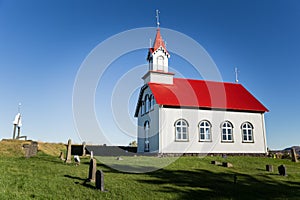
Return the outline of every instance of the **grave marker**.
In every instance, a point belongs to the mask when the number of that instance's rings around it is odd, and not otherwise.
[[[89,167],[88,180],[91,182],[95,182],[96,169],[97,163],[96,164],[96,159],[91,159],[90,162]]]
[[[266,171],[271,172],[273,172],[273,165],[266,165]]]
[[[67,149],[67,153],[65,162],[67,163],[71,163],[72,162],[71,159],[71,139],[69,139],[68,142]]]
[[[295,148],[291,148],[291,154],[293,163],[294,162],[298,162],[297,154],[295,150]]]
[[[82,152],[82,156],[86,156],[86,142],[83,142],[82,145],[82,149],[83,147]]]
[[[103,192],[104,190],[104,172],[103,174],[102,170],[97,170],[96,173],[96,189],[97,189]]]
[[[285,165],[280,165],[278,168],[279,175],[283,176],[287,176],[286,169]]]

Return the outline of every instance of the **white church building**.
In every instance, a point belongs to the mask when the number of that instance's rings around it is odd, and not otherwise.
[[[135,115],[138,119],[138,153],[179,154],[266,154],[267,150],[264,114],[268,109],[261,103],[248,91],[239,83],[233,83],[186,79],[180,78],[174,78],[174,73],[168,72],[168,60],[170,57],[160,33],[160,29],[158,28],[153,46],[148,53],[147,60],[149,63],[149,69],[143,77],[144,84],[141,88],[136,108]]]

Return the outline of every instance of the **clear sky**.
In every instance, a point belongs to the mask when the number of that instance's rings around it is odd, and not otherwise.
[[[152,0],[118,1],[48,0],[28,0],[24,1],[6,0],[0,0],[0,138],[12,138],[12,122],[18,111],[18,103],[22,102],[21,111],[23,118],[22,133],[32,139],[53,142],[65,142],[70,138],[79,143],[80,139],[76,131],[72,109],[72,99],[73,87],[77,73],[83,61],[96,46],[111,36],[130,29],[156,26],[155,10],[160,9],[160,17],[161,27],[175,30],[185,34],[192,38],[202,45],[210,55],[218,67],[224,81],[234,82],[234,67],[239,67],[239,81],[271,111],[266,116],[267,140],[269,148],[274,149],[284,148],[293,145],[299,145],[300,137],[298,126],[300,121],[299,113],[300,85],[299,77],[300,71],[300,2],[296,0],[246,0],[164,1]],[[112,64],[103,80],[99,82],[95,100],[96,111],[100,121],[103,111],[98,104],[109,96],[114,82],[132,67],[146,63],[147,50],[133,52],[123,56]],[[112,124],[106,123],[107,129],[112,131],[110,140],[115,144],[127,144],[134,139],[123,134]],[[170,61],[176,70],[182,72],[187,78],[198,78],[192,71],[186,70],[184,60],[171,55]],[[134,92],[129,104],[129,112],[133,114],[138,92]]]

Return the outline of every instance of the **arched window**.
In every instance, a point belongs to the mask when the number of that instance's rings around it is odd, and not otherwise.
[[[149,134],[150,128],[149,121],[146,121],[144,125],[144,131],[145,135],[144,142],[144,150],[145,152],[149,152],[149,145],[150,147],[149,142]]]
[[[159,70],[163,71],[164,69],[164,57],[162,56],[158,56],[157,59],[157,63],[158,67],[157,65],[157,70]]]
[[[187,121],[183,119],[180,119],[175,122],[175,135],[176,141],[188,141],[188,125]]]
[[[199,124],[199,141],[211,141],[211,125],[209,121],[205,120],[203,122],[202,120]]]
[[[243,123],[241,127],[242,131],[242,137],[243,137],[242,141],[245,142],[251,142],[255,141],[253,139],[253,127],[251,123],[247,122]]]
[[[153,110],[154,109],[155,101],[154,97],[152,94],[150,97],[150,110]]]
[[[145,113],[149,112],[150,104],[149,95],[147,94],[144,99],[145,105],[144,104],[145,108]]]
[[[228,121],[224,121],[226,122],[223,122],[221,126],[222,130],[222,141],[225,142],[233,142],[233,125]]]
[[[144,111],[145,107],[144,105],[145,103],[143,100],[141,103],[141,115],[144,115],[145,113],[145,109]]]

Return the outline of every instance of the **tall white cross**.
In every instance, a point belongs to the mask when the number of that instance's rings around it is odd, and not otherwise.
[[[159,18],[159,10],[156,10],[156,14],[157,24],[158,29],[160,25]]]

